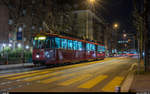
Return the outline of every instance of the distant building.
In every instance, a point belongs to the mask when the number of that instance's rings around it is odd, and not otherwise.
[[[103,37],[105,37],[104,41],[105,39],[105,46],[107,50],[106,49],[107,56],[114,56],[117,52],[117,45],[118,33],[117,35],[118,31],[115,31],[112,26],[111,24],[106,24],[105,28],[106,26],[106,29],[104,34],[105,36]]]
[[[135,34],[130,34],[126,32],[123,33],[119,35],[121,35],[118,39],[118,43],[117,48],[119,53],[123,53],[126,52],[127,53],[134,49],[135,50],[136,50],[138,45],[137,46],[137,42]],[[125,33],[126,37],[124,35]]]

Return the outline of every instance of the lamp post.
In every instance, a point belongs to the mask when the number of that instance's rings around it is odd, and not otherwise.
[[[119,28],[119,24],[115,22],[112,27],[113,27],[114,30],[112,31],[116,31],[116,33]],[[112,50],[114,50],[112,48],[115,48],[118,46],[114,47],[112,45],[114,40],[115,43],[115,38],[111,43],[111,54],[112,54]],[[111,32],[111,39],[113,36],[113,32]],[[113,37],[116,38],[118,37]],[[116,50],[116,52],[117,52],[117,51]]]

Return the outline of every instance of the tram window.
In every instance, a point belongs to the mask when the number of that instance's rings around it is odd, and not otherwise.
[[[45,40],[34,40],[33,43],[34,48],[42,49],[45,48]]]
[[[82,46],[83,48],[82,43],[83,42],[78,42],[78,50],[83,50]]]
[[[78,50],[78,45],[77,44],[78,42],[77,41],[73,41],[73,50]]]
[[[102,46],[98,46],[98,52],[105,52],[105,48]]]
[[[37,42],[36,41],[38,40],[33,40],[33,47],[36,48],[37,48]]]
[[[89,44],[89,46],[88,50],[91,51],[91,44]]]
[[[90,44],[88,42],[86,45],[86,50],[89,51],[90,51]]]
[[[98,44],[97,48],[98,46],[98,50],[96,51],[100,52],[101,50],[100,46]]]
[[[54,39],[55,38],[51,39],[51,48],[55,48],[55,43]]]
[[[55,41],[55,46],[56,48],[60,48],[60,38],[57,38],[56,36]]]
[[[89,44],[87,42],[86,47],[87,52],[89,49]]]
[[[95,46],[96,45],[92,44],[91,50],[93,51],[97,50],[95,48]]]
[[[42,49],[45,48],[45,40],[38,40],[38,48]]]
[[[63,49],[67,49],[67,39],[61,39],[61,46]]]
[[[72,40],[68,40],[68,49],[72,50],[73,46]]]
[[[105,48],[106,47],[102,46],[102,52],[105,52]]]
[[[50,39],[47,39],[46,42],[46,48],[50,48]]]

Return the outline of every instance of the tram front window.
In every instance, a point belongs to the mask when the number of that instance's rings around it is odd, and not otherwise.
[[[41,49],[45,48],[45,40],[34,40],[33,44],[34,48]]]
[[[41,39],[38,38],[40,37],[36,38],[35,38],[33,42],[33,47],[36,49],[40,49],[51,48],[55,48],[54,45],[55,47],[54,38],[48,37],[44,39],[41,40]]]

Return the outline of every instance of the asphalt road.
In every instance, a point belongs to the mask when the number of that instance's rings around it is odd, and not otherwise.
[[[17,92],[115,92],[115,88],[116,86],[120,86],[124,80],[128,72],[128,71],[132,64],[136,63],[136,59],[134,58],[120,57],[117,57],[113,58],[107,58],[104,60],[88,62],[77,64],[64,66],[49,68],[37,70],[35,70],[11,74],[4,74],[0,76],[0,91]]]

